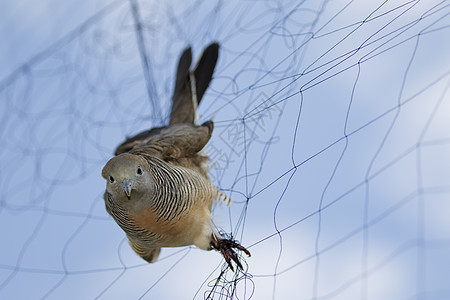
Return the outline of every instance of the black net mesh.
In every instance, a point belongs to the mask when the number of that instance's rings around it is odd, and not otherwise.
[[[0,82],[0,232],[2,241],[0,263],[0,298],[100,299],[251,299],[442,299],[450,297],[450,228],[448,220],[450,187],[450,53],[450,9],[447,1],[332,1],[149,1],[113,2],[14,70]],[[216,206],[214,223],[251,250],[252,258],[243,257],[244,272],[229,272],[220,254],[191,247],[163,249],[159,261],[149,265],[132,252],[122,231],[105,212],[102,196],[105,184],[99,173],[117,144],[126,136],[167,122],[176,66],[181,50],[192,44],[195,59],[212,40],[221,43],[220,56],[214,78],[200,106],[201,122],[213,118],[216,130],[205,150],[211,158],[211,180],[234,201],[231,208]]]

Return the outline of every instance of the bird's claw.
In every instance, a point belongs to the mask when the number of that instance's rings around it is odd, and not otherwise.
[[[234,272],[234,269],[232,265],[231,260],[233,260],[239,268],[239,269],[243,270],[243,267],[234,249],[237,249],[242,251],[250,257],[251,255],[249,251],[244,247],[235,241],[231,239],[223,239],[213,236],[211,243],[212,248],[220,251],[231,270]]]

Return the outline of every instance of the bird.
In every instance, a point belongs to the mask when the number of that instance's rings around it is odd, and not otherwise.
[[[237,251],[241,251],[250,256],[250,252],[235,240],[223,233],[218,231],[212,221],[212,206],[220,201],[230,205],[231,199],[223,193],[213,184],[208,176],[208,157],[201,151],[210,139],[215,125],[210,119],[199,126],[197,108],[212,79],[219,52],[219,43],[211,43],[203,52],[194,69],[190,70],[192,61],[192,47],[186,48],[180,57],[177,68],[169,124],[161,127],[155,127],[128,138],[115,149],[114,156],[106,164],[102,170],[102,177],[107,180],[104,198],[106,210],[124,231],[131,247],[141,258],[150,263],[155,263],[163,247],[180,247],[193,245],[204,250],[216,250],[221,253],[230,269],[234,271],[232,261],[242,270],[242,266]]]

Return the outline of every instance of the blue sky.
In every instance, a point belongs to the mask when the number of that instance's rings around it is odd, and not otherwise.
[[[235,201],[230,209],[220,205],[214,209],[214,224],[230,233],[251,251],[252,257],[246,259],[246,274],[238,274],[236,294],[240,299],[407,299],[422,295],[432,299],[448,298],[450,227],[448,220],[450,184],[449,82],[449,11],[445,2],[407,1],[355,1],[211,2],[138,1],[153,88],[150,96],[146,89],[132,15],[128,3],[109,1],[42,1],[38,4],[26,0],[0,3],[0,35],[4,42],[0,50],[0,137],[3,147],[0,153],[0,234],[2,241],[0,264],[0,298],[11,299],[45,298],[52,299],[112,299],[135,298],[202,299],[211,289],[224,262],[219,254],[190,247],[162,250],[160,261],[148,265],[132,252],[121,230],[107,214],[101,197],[105,184],[99,173],[122,138],[167,120],[177,59],[186,45],[192,45],[195,59],[212,40],[221,43],[220,56],[213,81],[200,106],[201,120],[214,119],[214,135],[205,149],[211,159],[211,180]],[[216,292],[231,293],[232,285],[222,282]],[[159,104],[162,113],[154,113],[150,100]],[[227,272],[227,281],[233,280],[233,273]]]

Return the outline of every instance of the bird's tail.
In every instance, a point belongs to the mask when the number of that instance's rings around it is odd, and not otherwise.
[[[174,93],[172,99],[172,106],[169,125],[184,123],[199,125],[198,121],[197,108],[203,96],[211,81],[218,57],[219,43],[211,43],[204,51],[194,70],[190,71],[192,59],[191,47],[185,49],[180,58],[177,69]],[[115,155],[130,151],[137,146],[147,142],[150,137],[161,134],[161,131],[167,129],[167,127],[157,127],[142,132],[134,136],[128,138],[116,148]],[[213,122],[206,122],[201,126],[208,127],[206,143],[211,136]]]
[[[191,47],[185,49],[181,56],[178,64],[174,92],[172,99],[172,105],[170,117],[170,125],[180,123],[189,123],[198,125],[199,123],[197,112],[197,108],[203,96],[211,81],[218,57],[219,45],[218,43],[211,43],[204,51],[194,70],[190,71],[192,56]]]

